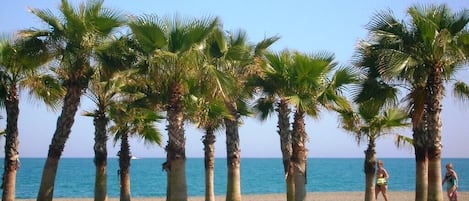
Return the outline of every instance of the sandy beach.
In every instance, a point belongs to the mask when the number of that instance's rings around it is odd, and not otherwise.
[[[307,194],[307,201],[362,201],[364,196],[364,192],[314,192]],[[264,195],[243,195],[242,198],[243,201],[285,201],[286,199],[284,194],[266,194]],[[394,201],[414,201],[414,192],[388,192],[389,200]],[[54,201],[92,201],[94,198],[55,198]],[[149,198],[133,197],[132,200],[137,201],[165,201],[165,198],[157,198],[153,197]],[[469,199],[469,192],[458,192],[458,200],[464,201]],[[191,197],[187,200],[192,201],[204,201],[204,197]],[[226,197],[222,196],[217,196],[215,201],[224,201]],[[16,199],[19,201],[35,201],[35,199]],[[120,198],[109,198],[108,201],[118,201]],[[377,201],[381,201],[384,200],[380,194]],[[444,201],[448,200],[445,193]]]

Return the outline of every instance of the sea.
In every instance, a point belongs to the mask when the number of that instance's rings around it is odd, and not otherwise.
[[[363,170],[364,158],[309,158],[307,165],[307,182],[306,187],[308,192],[362,191],[365,189],[365,176]],[[285,187],[282,160],[281,158],[242,158],[241,163],[241,194],[276,194],[285,192]],[[69,197],[84,198],[92,198],[94,194],[95,171],[93,158],[62,158],[60,161],[55,184],[54,197],[59,198]],[[142,158],[131,160],[131,196],[136,197],[164,197],[166,193],[166,186],[167,176],[160,166],[166,160],[163,158]],[[45,159],[41,158],[22,158],[20,168],[17,173],[16,195],[17,199],[28,199],[36,197],[38,191]],[[383,158],[384,165],[390,176],[388,187],[390,191],[415,191],[415,162],[413,158]],[[186,164],[187,187],[189,196],[204,196],[204,158],[188,158]],[[442,171],[445,171],[444,165],[448,162],[452,162],[458,174],[460,191],[469,191],[469,158],[443,158],[442,163]],[[225,158],[217,158],[215,162],[215,195],[222,195],[226,193],[227,170]],[[108,197],[119,197],[118,158],[108,158]]]

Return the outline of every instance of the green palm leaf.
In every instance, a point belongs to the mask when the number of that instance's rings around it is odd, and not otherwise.
[[[129,25],[137,41],[141,44],[143,49],[147,52],[150,53],[163,48],[168,44],[167,37],[165,34],[167,31],[164,26],[163,21],[156,16],[152,15],[146,15],[130,20]]]
[[[465,101],[469,101],[469,86],[465,83],[461,81],[459,81],[454,83],[453,92],[457,98],[458,97],[460,100]]]

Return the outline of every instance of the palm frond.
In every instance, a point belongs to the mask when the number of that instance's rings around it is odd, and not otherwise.
[[[407,121],[409,118],[407,112],[404,110],[396,108],[391,108],[387,110],[386,110],[384,114],[384,119],[386,120],[385,127],[392,128],[405,127],[409,126],[409,123]]]
[[[449,27],[449,30],[452,35],[459,33],[464,31],[464,30],[467,26],[468,23],[469,25],[469,9],[465,8],[462,9],[462,10],[455,13],[454,12],[453,18],[454,20]]]
[[[222,58],[226,53],[228,51],[228,47],[227,42],[225,39],[225,35],[222,29],[218,28],[213,31],[208,39],[207,38],[206,45],[206,53],[209,57],[213,58],[218,59]]]
[[[263,55],[268,48],[273,44],[280,39],[280,36],[272,36],[274,37],[269,37],[262,40],[261,42],[257,43],[254,51],[254,55],[257,56]]]
[[[49,75],[42,74],[42,75],[38,74],[34,74],[27,78],[21,81],[21,86],[25,86],[29,91],[29,95],[33,98],[45,103],[48,107],[54,111],[58,110],[62,103],[62,99],[65,94],[65,90],[60,82],[55,78],[57,77]]]
[[[268,98],[261,98],[257,99],[253,107],[255,111],[255,112],[261,121],[263,121],[265,120],[275,112],[274,108],[275,104],[275,99],[266,97]]]
[[[182,53],[187,51],[194,47],[192,45],[202,43],[219,25],[219,19],[216,17],[203,17],[195,19],[183,18],[177,14],[172,17],[166,17],[164,21],[166,26],[168,27],[168,51],[174,53]]]
[[[135,18],[131,18],[128,24],[135,38],[141,46],[145,52],[150,53],[163,48],[168,44],[168,37],[166,34],[168,31],[162,19],[158,18],[158,16],[154,15],[145,15]]]
[[[395,145],[399,148],[403,147],[406,148],[413,149],[413,139],[411,137],[407,137],[407,136],[397,134],[396,137],[395,141]]]
[[[460,100],[464,102],[469,101],[469,87],[466,83],[461,81],[458,81],[454,83],[453,90],[454,95]]]
[[[54,15],[54,14],[55,13],[48,9],[41,10],[32,8],[28,8],[29,12],[30,12],[39,18],[43,21],[49,26],[51,26],[51,29],[59,31],[59,32],[64,30],[64,28],[60,19],[60,18]],[[48,30],[40,31],[32,29],[28,29],[30,30],[24,30],[20,31],[20,35],[23,36],[33,37],[34,36],[46,36],[49,31]],[[33,33],[38,33],[33,35],[32,36]]]

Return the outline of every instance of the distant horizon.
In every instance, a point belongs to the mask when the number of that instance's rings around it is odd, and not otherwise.
[[[307,159],[364,159],[364,157],[313,157],[307,157]],[[241,159],[283,159],[280,157],[255,157],[250,156],[252,157],[241,157]],[[376,160],[383,159],[413,159],[415,158],[409,157],[380,157]],[[145,159],[167,159],[164,157],[137,157],[136,159],[132,159],[132,160]],[[95,157],[72,157],[66,156],[68,157],[60,157],[63,159],[69,158],[70,159],[92,159]],[[469,159],[469,157],[443,157],[440,159]],[[21,157],[19,158],[30,159],[45,159],[48,157]],[[185,159],[202,159],[205,157],[188,157]],[[117,159],[119,158],[114,156],[113,157],[109,157],[106,159]],[[226,159],[226,157],[215,157],[215,159]],[[4,157],[0,157],[0,158],[4,159]]]

